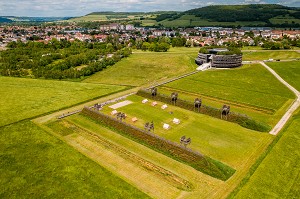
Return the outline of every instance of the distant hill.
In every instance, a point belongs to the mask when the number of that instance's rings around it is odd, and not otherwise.
[[[0,17],[0,23],[8,23],[12,22],[12,20],[2,17]]]
[[[215,5],[194,9],[179,13],[175,16],[166,17],[162,22],[159,17],[155,20],[160,22],[160,24],[168,27],[189,26],[260,26],[283,27],[291,27],[295,28],[300,27],[300,8],[294,8],[273,4],[251,4],[249,5]]]
[[[194,9],[184,12],[184,14],[195,15],[196,17],[200,17],[204,19],[221,22],[225,22],[248,21],[263,21],[267,23],[269,22],[269,20],[275,17],[282,16],[290,15],[291,17],[295,17],[300,16],[300,9],[295,8],[291,8],[279,5],[273,4],[251,4],[249,5],[219,5],[203,7],[203,8]]]
[[[66,20],[70,18],[71,17],[25,17],[9,16],[1,16],[0,19],[0,23],[2,22],[6,23],[17,22],[50,22]]]

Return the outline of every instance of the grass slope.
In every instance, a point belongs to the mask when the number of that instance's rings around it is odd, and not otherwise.
[[[238,193],[234,198],[299,198],[300,194],[299,184],[300,180],[300,169],[299,165],[300,155],[300,148],[299,150],[300,142],[299,132],[300,120],[300,115],[299,113],[291,119],[293,120],[290,124],[283,132],[282,136],[278,142],[267,156],[259,166],[253,175],[245,186]]]
[[[125,85],[138,86],[151,83],[154,83],[158,81],[192,71],[196,68],[196,64],[194,63],[194,59],[197,55],[198,49],[196,48],[186,49],[188,48],[172,48],[169,52],[165,53],[147,52],[135,51],[130,57],[123,59],[112,67],[105,70],[97,73],[83,81],[86,82],[95,83],[114,84]]]
[[[12,123],[24,119],[29,118],[52,111],[56,110],[86,101],[94,98],[125,89],[125,86],[120,86],[100,85],[81,83],[59,81],[28,79],[4,77],[0,77],[0,91],[1,95],[0,102],[0,126]]]
[[[1,175],[0,180],[0,198],[148,198],[146,195],[105,169],[68,146],[63,142],[51,136],[41,129],[29,121],[25,121],[9,126],[0,128],[0,171]]]
[[[229,70],[212,70],[198,73],[194,75],[166,84],[165,86],[197,94],[211,97],[258,107],[264,109],[276,111],[286,103],[290,99],[294,99],[294,95],[264,68],[260,64],[254,65],[245,65],[240,68]]]
[[[269,66],[273,69],[283,78],[290,84],[294,87],[299,91],[300,91],[300,61],[296,61],[292,62],[277,62],[267,63],[268,67]]]
[[[253,51],[243,52],[243,59],[244,61],[263,60],[273,59],[276,60],[278,59],[283,60],[296,59],[300,58],[300,53],[296,51],[289,51],[287,50],[283,51],[279,50],[277,51]]]

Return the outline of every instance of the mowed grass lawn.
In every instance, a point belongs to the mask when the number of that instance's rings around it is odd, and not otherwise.
[[[4,77],[0,77],[0,91],[1,95],[0,102],[0,126],[1,126],[49,112],[73,105],[95,98],[119,91],[124,89],[127,87],[121,86],[101,85],[60,81],[30,79]]]
[[[149,197],[126,182],[105,169],[56,138],[50,135],[30,121],[24,121],[12,125],[0,128],[0,198],[149,198]]]
[[[251,51],[243,52],[243,61],[262,60],[266,60],[271,59],[278,60],[276,59],[284,60],[300,58],[300,53],[296,51],[286,50],[277,50],[270,51],[272,50],[267,50],[265,51]]]
[[[276,79],[272,74],[267,71],[264,67],[259,64],[255,64],[251,65],[245,65],[240,68],[225,70],[210,70],[198,73],[176,81],[163,85],[167,87],[197,94],[201,97],[201,95],[207,96],[218,99],[230,101],[235,103],[239,103],[256,107],[263,109],[270,110],[274,112],[284,105],[289,99],[294,99],[295,97],[293,93]]]
[[[294,61],[290,62],[270,62],[266,64],[271,67],[273,69],[283,78],[290,84],[299,91],[300,91],[300,61]]]
[[[299,198],[300,196],[300,169],[299,165],[300,155],[300,138],[299,134],[300,118],[299,108],[298,110],[298,114],[293,117],[291,122],[287,128],[283,131],[283,135],[267,156],[259,166],[253,175],[248,182],[238,193],[235,197],[240,199],[249,198]]]
[[[83,82],[95,83],[112,84],[138,86],[152,83],[182,74],[195,70],[197,66],[194,60],[197,55],[199,48],[171,48],[169,52],[165,52],[161,53],[157,52],[150,52],[134,51],[132,55],[127,58],[122,59],[122,60],[109,68],[103,71],[99,72],[84,80]]]
[[[133,102],[133,103],[117,109],[119,111],[124,112],[128,115],[127,122],[140,128],[143,128],[145,123],[153,121],[155,126],[155,134],[164,137],[177,143],[179,143],[180,137],[184,135],[192,138],[192,143],[189,147],[206,155],[223,162],[237,169],[242,165],[244,160],[255,152],[257,147],[267,139],[269,139],[270,135],[265,133],[261,133],[244,128],[236,124],[214,118],[182,109],[174,106],[170,106],[164,110],[161,109],[162,103],[158,102],[156,107],[151,106],[152,101],[145,104],[142,103],[143,98],[138,96],[131,96],[126,99]],[[172,120],[175,118],[180,119],[181,123],[179,124],[173,124]],[[163,129],[164,122],[168,124],[172,127],[168,130]],[[113,110],[109,107],[105,107],[104,112],[108,114]],[[138,117],[138,121],[134,123],[130,120],[134,117]]]

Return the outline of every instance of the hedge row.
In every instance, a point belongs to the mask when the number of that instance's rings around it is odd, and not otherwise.
[[[267,125],[256,121],[246,115],[230,112],[230,113],[227,118],[227,122],[228,121],[239,124],[240,126],[257,131],[264,132],[268,132],[271,128]],[[138,90],[137,95],[150,99],[152,99],[166,103],[172,105],[173,101],[172,103],[170,96],[158,93],[155,97],[152,96],[150,91],[146,90]],[[217,118],[221,119],[221,109],[218,109],[213,107],[207,106],[202,104],[199,113],[211,116]],[[192,111],[198,112],[198,109],[194,110],[194,102],[183,100],[182,100],[178,98],[176,104],[176,106]],[[225,118],[224,116],[224,120],[226,120]]]
[[[82,114],[92,118],[104,125],[109,127],[113,129],[117,132],[138,142],[170,157],[176,160],[186,164],[196,169],[197,170],[216,178],[224,181],[230,178],[234,174],[235,170],[232,168],[220,162],[205,156],[199,153],[188,148],[186,148],[178,144],[165,139],[156,135],[143,130],[133,126],[120,121],[110,116],[97,111],[92,110],[86,107],[82,110]]]

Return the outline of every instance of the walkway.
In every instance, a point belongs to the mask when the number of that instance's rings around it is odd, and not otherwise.
[[[294,112],[295,111],[300,107],[300,92],[293,87],[289,84],[282,78],[272,69],[263,62],[258,62],[262,65],[268,70],[281,82],[293,92],[294,92],[297,98],[280,120],[276,125],[269,133],[273,135],[277,135],[287,122]]]

